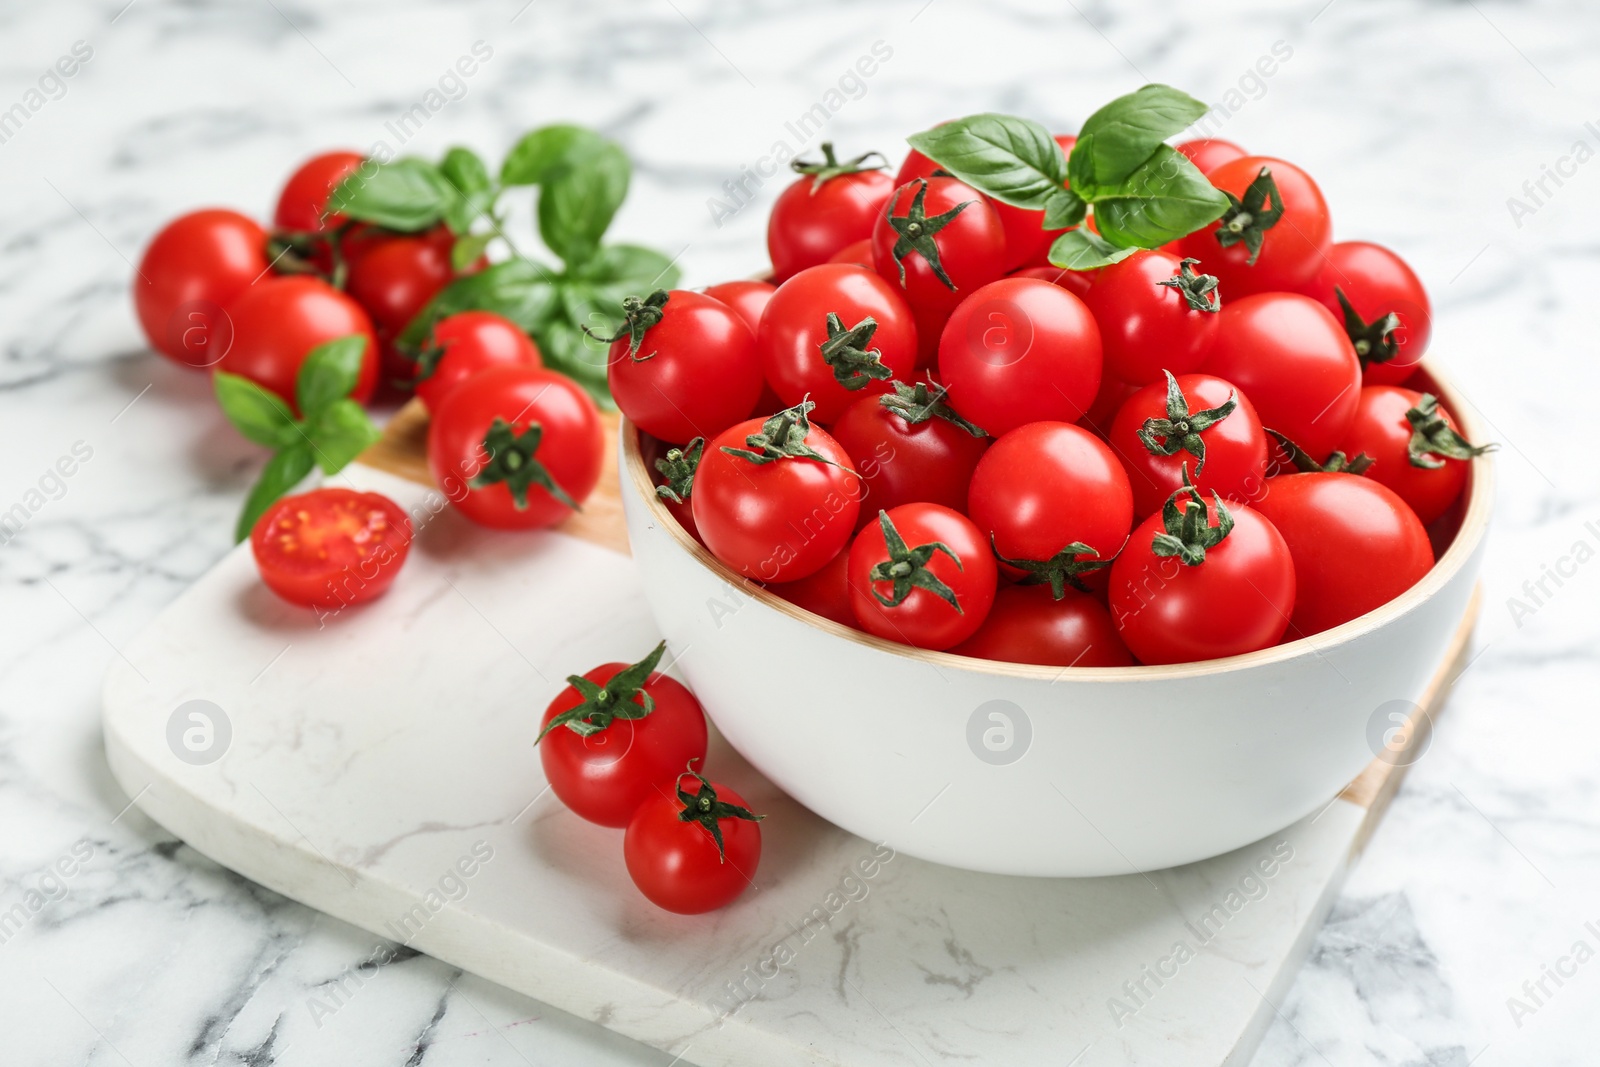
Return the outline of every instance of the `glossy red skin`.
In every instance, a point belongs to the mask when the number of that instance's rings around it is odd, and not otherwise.
[[[830,426],[830,432],[850,455],[867,488],[857,526],[876,520],[877,512],[916,502],[937,503],[959,512],[966,512],[970,477],[993,438],[975,436],[947,420],[936,416],[919,423],[911,423],[882,405],[879,396],[858,399]]]
[[[282,599],[299,606],[336,608],[368,601],[387,591],[405,562],[413,536],[410,518],[400,506],[384,495],[328,486],[278,500],[257,519],[250,536],[252,552],[264,584]]]
[[[1068,587],[1058,602],[1048,585],[1017,585],[1001,583],[986,622],[968,640],[948,650],[954,654],[996,661],[1072,667],[1116,667],[1133,665],[1133,659],[1117,633],[1107,608],[1095,596]]]
[[[1077,424],[1104,440],[1109,437],[1113,420],[1124,404],[1139,388],[1107,375],[1102,381],[1091,408]]]
[[[1099,270],[1084,300],[1100,328],[1105,372],[1138,387],[1164,379],[1163,370],[1179,375],[1197,371],[1204,365],[1216,336],[1219,312],[1192,309],[1178,289],[1160,284],[1180,274],[1180,258],[1164,251],[1148,249]],[[1202,263],[1194,269],[1203,273],[1206,266]]]
[[[1207,174],[1221,165],[1248,156],[1246,150],[1230,141],[1212,138],[1199,138],[1177,143],[1173,147],[1179,152],[1186,156],[1202,174]]]
[[[906,216],[919,188],[915,181],[897,187],[886,211],[880,213],[872,233],[874,266],[879,275],[901,292],[912,307],[932,320],[945,316],[968,295],[1005,274],[1005,232],[993,207],[979,192],[952,178],[928,178],[923,211],[931,218],[964,203],[968,205],[933,237],[945,272],[955,286],[953,290],[939,280],[926,260],[913,250],[897,263],[892,254],[898,235],[887,219]],[[904,266],[904,283],[900,275],[900,266]]]
[[[1295,570],[1288,546],[1271,523],[1246,505],[1229,506],[1236,526],[1220,544],[1206,550],[1205,560],[1196,566],[1183,565],[1176,557],[1157,557],[1150,549],[1154,536],[1165,528],[1159,511],[1135,528],[1127,547],[1111,568],[1109,599],[1110,613],[1128,649],[1141,663],[1154,665],[1200,661],[1247,653],[1275,645],[1283,636],[1293,613],[1296,596]],[[1212,527],[1217,525],[1216,505],[1208,500]]]
[[[1236,409],[1199,435],[1205,444],[1205,464],[1197,471],[1197,459],[1185,450],[1168,457],[1151,453],[1137,435],[1147,419],[1166,417],[1166,382],[1152,383],[1134,393],[1115,416],[1108,442],[1123,464],[1133,490],[1136,515],[1141,519],[1160,509],[1168,497],[1183,485],[1182,471],[1185,465],[1194,484],[1209,498],[1213,490],[1229,502],[1252,503],[1263,493],[1266,482],[1270,445],[1253,405],[1242,392],[1238,394]],[[1228,381],[1206,374],[1177,375],[1177,381],[1193,412],[1221,406],[1235,390]]]
[[[1295,473],[1271,479],[1256,507],[1281,534],[1293,559],[1296,578],[1295,606],[1290,627],[1290,637],[1312,636],[1372,611],[1413,587],[1431,568],[1435,561],[1426,530],[1411,509],[1392,491],[1369,478],[1342,473]]]
[[[369,315],[352,299],[320,279],[303,275],[265,278],[245,289],[227,309],[234,333],[232,345],[218,366],[221,370],[240,375],[277,394],[295,409],[295,377],[307,354],[321,343],[356,334],[366,336],[367,344],[358,379],[350,397],[362,403],[371,397],[380,372],[378,344]]]
[[[372,243],[352,259],[346,291],[370,313],[382,346],[384,377],[390,381],[409,381],[415,374],[415,364],[394,348],[394,341],[427,304],[456,276],[451,264],[449,231],[442,227],[426,234],[387,237]]]
[[[1264,427],[1283,433],[1321,463],[1340,445],[1353,418],[1359,397],[1361,373],[1359,362],[1341,326],[1326,309],[1309,297],[1288,293],[1268,293],[1227,302],[1219,315],[1217,336],[1205,366],[1205,372],[1233,383],[1254,405]]]
[[[872,245],[870,237],[850,243],[829,258],[828,262],[834,263],[855,265],[868,270],[873,270]]]
[[[1029,278],[1047,281],[1059,286],[1081,299],[1085,298],[1100,270],[1086,271],[1074,271],[1047,265],[1045,266],[1029,266],[1011,272],[1007,277],[1014,278]]]
[[[1331,246],[1331,228],[1327,205],[1318,186],[1302,169],[1278,159],[1260,156],[1247,156],[1218,165],[1206,175],[1214,186],[1240,197],[1264,165],[1270,167],[1283,201],[1285,214],[1266,232],[1256,264],[1248,266],[1249,250],[1242,241],[1224,249],[1214,237],[1220,223],[1213,223],[1181,239],[1182,255],[1199,259],[1208,273],[1218,277],[1224,301],[1262,292],[1300,291],[1312,283],[1323,266]]]
[[[1039,422],[1016,429],[996,440],[979,462],[970,485],[968,514],[1000,556],[1022,560],[1048,560],[1072,542],[1082,542],[1098,551],[1094,558],[1109,559],[1121,549],[1134,522],[1133,494],[1124,469],[1107,445],[1088,431],[1067,423]],[[1014,579],[1023,576],[1020,570],[1001,564],[1002,572]]]
[[[989,197],[989,201],[1000,219],[1006,242],[1005,269],[1009,274],[1026,265],[1044,259],[1055,239],[1066,231],[1065,227],[1046,231],[1043,226],[1044,212],[1016,207]],[[1064,155],[1069,155],[1076,142],[1074,135],[1057,135],[1054,139],[1062,148]]]
[[[1334,243],[1322,271],[1306,292],[1325,305],[1341,324],[1345,319],[1334,289],[1339,288],[1366,323],[1372,323],[1393,311],[1402,324],[1395,334],[1400,349],[1391,360],[1366,366],[1362,377],[1365,385],[1398,385],[1410,378],[1431,342],[1432,305],[1419,278],[1403,260],[1383,246],[1366,242],[1355,241]]]
[[[1006,278],[981,288],[955,310],[946,325],[939,344],[939,379],[950,389],[951,401],[964,415],[996,436],[1028,423],[1044,420],[1072,422],[1085,416],[1102,382],[1101,332],[1085,304],[1062,287],[1035,278]]]
[[[1404,414],[1420,402],[1422,393],[1395,386],[1367,386],[1361,390],[1356,412],[1338,447],[1352,457],[1363,451],[1375,461],[1365,475],[1392,490],[1410,506],[1424,525],[1431,524],[1447,512],[1464,490],[1469,470],[1468,461],[1444,458],[1444,465],[1436,469],[1417,467],[1410,462],[1408,447],[1412,429]],[[1440,405],[1448,425],[1459,430],[1452,416]]]
[[[281,191],[274,217],[276,227],[290,230],[318,232],[337,228],[346,221],[346,215],[336,214],[324,219],[322,215],[332,191],[339,183],[359,169],[366,159],[361,153],[350,151],[333,151],[310,158],[292,174]]]
[[[767,584],[768,591],[807,611],[853,629],[859,628],[851,603],[848,576],[849,550],[846,546],[818,571],[804,578],[788,582]]]
[[[873,225],[895,187],[892,177],[879,169],[834,177],[817,186],[813,175],[803,175],[780,194],[769,218],[767,241],[775,279],[780,283],[806,268],[825,263],[847,246],[871,236]]]
[[[915,149],[910,149],[893,179],[893,187],[898,188],[915,179],[929,179],[938,168],[934,162]]]
[[[605,441],[598,410],[586,392],[566,376],[538,367],[494,367],[481,372],[449,393],[430,422],[427,453],[433,480],[468,519],[491,528],[514,530],[546,528],[571,516],[570,508],[537,485],[529,486],[526,508],[518,509],[508,487],[501,482],[474,489],[467,484],[488,461],[482,443],[496,417],[505,418],[519,435],[537,421],[543,428],[543,436],[534,458],[545,466],[552,480],[581,505],[599,481]]]
[[[806,441],[827,463],[805,458],[787,458],[760,464],[723,452],[724,447],[746,449],[746,437],[761,430],[763,419],[756,418],[729,428],[708,443],[697,471],[691,501],[694,522],[707,548],[720,560],[749,577],[764,582],[786,582],[801,579],[821,569],[849,542],[859,513],[862,484],[845,450],[825,431],[813,423]]]
[[[847,574],[852,608],[861,629],[884,639],[932,650],[948,649],[970,638],[985,621],[993,604],[999,575],[986,537],[966,516],[938,504],[914,503],[886,510],[890,520],[909,548],[940,541],[954,552],[960,562],[936,550],[927,568],[954,592],[960,611],[929,590],[914,587],[901,603],[889,608],[872,595],[892,596],[892,581],[873,581],[869,575],[876,565],[889,559],[884,534],[878,521],[866,523],[850,547]]]
[[[740,315],[753,332],[758,329],[761,317],[767,304],[776,290],[776,286],[765,281],[749,280],[735,280],[707,287],[703,294],[727,305]]]
[[[630,353],[630,340],[626,335],[613,342],[608,352],[607,381],[619,409],[639,428],[665,441],[681,445],[699,435],[708,439],[750,414],[763,390],[763,371],[755,349],[755,335],[739,312],[711,296],[686,290],[672,290],[662,311],[662,319],[645,332],[636,357]]]
[[[151,347],[181,365],[198,369],[216,365],[231,342],[233,332],[224,310],[238,295],[269,271],[265,231],[254,221],[232,210],[210,209],[188,213],[171,221],[150,241],[133,280],[133,296],[140,324]]]
[[[537,742],[542,768],[553,792],[575,815],[600,825],[617,828],[626,827],[641,803],[663,791],[669,792],[689,761],[704,761],[708,735],[704,710],[691,692],[674,678],[654,672],[642,687],[654,700],[653,710],[640,719],[615,719],[605,729],[585,737],[564,726],[557,727]],[[540,721],[541,729],[559,714],[582,703],[584,698],[569,684],[550,703]],[[629,665],[609,662],[584,673],[583,677],[602,687]],[[633,703],[643,706],[641,695],[635,694]]]
[[[664,793],[658,792],[641,804],[628,824],[623,843],[625,864],[635,885],[654,905],[679,914],[701,914],[729,905],[750,885],[759,865],[761,850],[761,824],[743,819],[718,819],[724,850],[721,854],[709,832],[697,822],[683,822],[678,815],[685,808],[671,787]],[[748,803],[726,784],[711,783],[719,800],[749,809]],[[699,783],[685,775],[683,787],[692,797],[697,791]]]
[[[466,311],[441,319],[432,328],[431,344],[444,350],[430,375],[416,385],[416,393],[430,412],[437,411],[446,396],[458,386],[478,373],[493,366],[542,366],[542,359],[536,345],[517,325],[494,313],[483,311]]]
[[[917,330],[911,312],[899,291],[874,273],[843,264],[824,264],[799,273],[778,288],[763,314],[754,345],[767,382],[786,407],[808,398],[817,405],[810,418],[827,425],[860,397],[888,392],[891,379],[870,381],[858,390],[848,390],[840,383],[821,355],[820,346],[827,338],[827,314],[836,313],[848,330],[870,315],[878,324],[870,344],[895,379],[911,380],[917,364]]]

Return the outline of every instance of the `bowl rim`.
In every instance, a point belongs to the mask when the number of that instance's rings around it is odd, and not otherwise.
[[[1245,654],[1188,663],[1118,667],[1067,667],[988,660],[924,649],[880,638],[826,619],[783,599],[716,558],[678,523],[655,492],[654,482],[644,463],[637,428],[624,417],[619,420],[621,458],[631,490],[643,500],[650,515],[692,560],[769,608],[840,639],[940,669],[951,669],[1031,681],[1055,682],[1067,677],[1084,681],[1123,682],[1184,679],[1252,669],[1325,653],[1329,649],[1372,633],[1420,605],[1452,580],[1475,552],[1486,533],[1494,492],[1494,466],[1488,452],[1470,459],[1467,504],[1456,533],[1445,553],[1416,585],[1372,611],[1326,631]],[[1417,365],[1469,441],[1483,440],[1482,426],[1462,394],[1438,373],[1431,359],[1424,357]]]

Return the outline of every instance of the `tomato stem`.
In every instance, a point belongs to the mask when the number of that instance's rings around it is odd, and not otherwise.
[[[803,458],[830,464],[834,462],[812,448],[806,441],[811,428],[807,416],[816,405],[807,399],[768,418],[759,432],[746,437],[746,450],[722,446],[723,453],[741,458],[758,465],[789,459]]]
[[[1114,558],[1100,558],[1096,549],[1080,541],[1070,543],[1046,560],[1011,559],[1001,554],[996,546],[994,536],[991,531],[991,551],[1001,563],[1025,572],[1020,584],[1029,585],[1049,583],[1054,600],[1063,600],[1067,585],[1081,592],[1090,592],[1088,587],[1079,576],[1109,567]]]
[[[1191,310],[1212,313],[1220,311],[1220,297],[1217,291],[1219,281],[1217,277],[1207,274],[1197,274],[1193,268],[1200,260],[1192,258],[1183,258],[1180,263],[1179,272],[1171,277],[1158,283],[1159,286],[1173,288],[1180,293]]]
[[[918,188],[904,216],[896,216],[894,212],[903,189],[897,189],[887,211],[887,220],[898,236],[891,252],[898,266],[900,283],[903,289],[906,285],[904,258],[913,252],[923,257],[936,277],[951,291],[958,289],[944,269],[934,236],[974,201],[965,201],[943,213],[932,217],[926,217],[924,203],[929,183],[924,179],[916,179]]]
[[[823,142],[820,146],[824,159],[821,163],[795,159],[789,164],[796,173],[812,176],[813,180],[809,192],[814,196],[824,183],[834,178],[857,173],[884,169],[888,164],[887,158],[877,151],[870,151],[843,162],[836,160],[833,142]],[[882,162],[868,166],[867,161],[875,156]]]
[[[1413,466],[1426,469],[1442,469],[1447,459],[1466,460],[1495,450],[1498,446],[1492,443],[1482,446],[1474,446],[1448,424],[1438,406],[1437,397],[1432,394],[1423,394],[1416,407],[1409,409],[1405,416],[1413,431],[1408,443],[1408,457]]]
[[[872,381],[890,378],[893,372],[882,362],[880,349],[866,347],[874,336],[878,324],[873,317],[867,316],[854,326],[846,330],[838,313],[829,312],[826,317],[827,339],[818,345],[824,362],[832,369],[836,381],[847,390],[854,391],[862,389]]]
[[[543,728],[535,742],[536,746],[554,729],[563,726],[582,736],[586,737],[607,729],[615,719],[635,720],[644,718],[655,709],[654,697],[644,688],[663,656],[666,646],[663,640],[643,659],[621,670],[602,686],[580,675],[570,675],[566,681],[584,698],[581,702],[557,714]]]
[[[1231,206],[1223,215],[1215,235],[1220,247],[1227,248],[1242,242],[1249,251],[1247,265],[1254,266],[1259,256],[1267,231],[1277,224],[1284,212],[1280,194],[1269,168],[1264,165],[1246,189],[1242,198],[1222,189]]]
[[[638,354],[647,331],[662,320],[670,295],[667,290],[657,289],[646,297],[628,296],[623,301],[624,323],[611,337],[605,337],[592,330],[586,324],[581,327],[584,334],[604,344],[611,344],[625,337],[629,338],[629,356],[634,361],[640,363],[654,357],[654,352],[642,357]]]
[[[1374,459],[1365,453],[1359,453],[1352,460],[1342,450],[1331,453],[1327,462],[1319,464],[1311,455],[1284,435],[1275,430],[1266,429],[1266,433],[1276,440],[1298,472],[1303,473],[1345,473],[1353,475],[1362,475],[1375,463]]]
[[[1401,325],[1397,315],[1391,311],[1368,323],[1357,313],[1341,288],[1335,286],[1335,295],[1342,309],[1344,329],[1352,344],[1364,371],[1368,366],[1389,362],[1399,353],[1400,341],[1394,335]]]
[[[698,824],[712,837],[719,851],[719,862],[726,862],[725,848],[719,825],[719,820],[731,818],[755,822],[763,821],[767,816],[755,814],[746,808],[720,800],[709,780],[692,769],[696,760],[690,759],[685,773],[695,778],[699,784],[697,792],[691,795],[683,789],[680,775],[676,784],[677,797],[684,806],[678,817],[681,822]]]
[[[964,614],[955,592],[932,572],[928,565],[935,552],[942,552],[952,560],[959,569],[964,569],[961,559],[946,543],[934,541],[909,549],[884,509],[879,512],[879,522],[889,559],[877,563],[868,574],[872,582],[886,581],[892,583],[891,597],[885,598],[874,587],[870,590],[874,598],[885,607],[897,607],[907,599],[914,588],[924,589],[941,598],[959,614]]]
[[[897,380],[891,383],[892,391],[881,396],[879,402],[886,409],[898,415],[909,425],[918,425],[936,417],[942,419],[979,438],[991,436],[986,431],[959,415],[945,400],[949,389],[934,382],[930,391],[930,382],[920,381],[911,386]]]
[[[1163,370],[1167,380],[1167,418],[1148,418],[1136,433],[1151,455],[1172,456],[1183,450],[1196,459],[1195,474],[1199,474],[1204,466],[1206,455],[1205,441],[1200,435],[1231,414],[1237,407],[1237,391],[1231,391],[1227,400],[1219,406],[1190,413],[1188,403],[1171,371]]]
[[[474,489],[503,483],[509,491],[518,510],[524,510],[528,505],[529,486],[537,486],[574,511],[581,511],[579,504],[555,482],[543,464],[534,458],[542,440],[543,426],[535,420],[520,435],[509,422],[497,416],[483,439],[483,448],[490,459],[468,483]]]
[[[1177,557],[1183,565],[1197,566],[1204,562],[1207,549],[1217,547],[1234,529],[1234,519],[1214,490],[1211,495],[1217,512],[1218,524],[1211,527],[1208,508],[1201,495],[1190,480],[1186,463],[1182,469],[1184,485],[1170,496],[1163,506],[1163,532],[1157,532],[1152,541],[1152,552],[1159,557]],[[1178,498],[1186,495],[1190,497],[1183,509],[1179,509]]]
[[[655,469],[664,477],[664,483],[655,487],[659,498],[680,504],[686,503],[690,497],[696,472],[706,443],[705,438],[696,436],[683,448],[670,448],[664,457],[655,460]]]

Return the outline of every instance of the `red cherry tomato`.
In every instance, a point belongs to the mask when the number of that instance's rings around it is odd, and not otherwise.
[[[846,246],[829,258],[828,262],[832,263],[853,265],[869,270],[874,270],[872,255],[872,243],[870,237],[853,243]]]
[[[1213,502],[1190,521],[1187,510],[1203,507],[1186,493],[1171,506],[1150,516],[1135,529],[1126,548],[1112,566],[1108,593],[1111,615],[1129,651],[1143,664],[1183,663],[1238,655],[1269,647],[1279,641],[1289,623],[1296,597],[1295,569],[1285,540],[1267,519],[1243,504],[1226,508],[1233,526],[1217,541],[1223,530],[1223,515]],[[1197,547],[1201,558],[1190,561],[1154,551],[1155,537],[1164,532]],[[1181,536],[1192,520],[1201,538],[1198,542]]]
[[[1243,148],[1226,140],[1210,138],[1200,138],[1177,143],[1173,147],[1189,159],[1202,174],[1207,174],[1223,164],[1249,155]]]
[[[1214,186],[1244,201],[1244,213],[1230,211],[1222,219],[1181,239],[1182,254],[1205,263],[1207,272],[1221,279],[1221,290],[1230,301],[1251,294],[1281,291],[1299,291],[1311,284],[1323,266],[1331,244],[1331,228],[1327,206],[1316,183],[1301,168],[1271,157],[1247,156],[1221,164],[1206,175]],[[1281,199],[1282,216],[1262,230],[1262,218],[1277,206],[1269,196],[1263,205],[1248,191],[1266,170]],[[1251,231],[1261,237],[1257,252],[1250,249]],[[1225,245],[1217,237],[1223,226],[1230,228],[1225,234],[1232,243]]]
[[[279,499],[258,518],[250,534],[251,548],[264,584],[282,599],[298,605],[335,608],[371,600],[389,588],[405,561],[412,538],[412,525],[407,513],[385,495],[328,487]]]
[[[281,191],[273,220],[279,228],[296,231],[319,232],[336,229],[346,221],[346,216],[338,214],[323,218],[332,191],[346,178],[358,171],[366,160],[362,154],[351,151],[332,151],[309,159],[292,174]]]
[[[968,640],[948,650],[954,654],[997,661],[1071,667],[1116,667],[1133,665],[1133,659],[1117,633],[1107,608],[1094,596],[1068,587],[1058,601],[1049,587],[1000,584],[993,606],[983,625]]]
[[[1125,471],[1107,445],[1082,428],[1067,423],[1041,422],[1020,427],[997,440],[978,463],[969,489],[969,514],[1002,561],[1002,571],[1011,578],[1031,577],[1058,587],[1084,570],[1086,562],[1111,560],[1121,548],[1134,521],[1133,495]],[[1026,567],[1004,561],[1028,562]]]
[[[543,368],[503,366],[486,369],[448,393],[429,425],[427,453],[433,480],[465,516],[481,525],[503,529],[532,529],[552,526],[569,516],[589,496],[600,478],[605,436],[594,400],[569,378]]]
[[[879,512],[876,519],[863,527],[850,548],[847,572],[853,611],[862,629],[876,636],[926,649],[946,649],[965,641],[982,625],[993,604],[998,574],[986,538],[967,517],[939,504],[914,503]]]
[[[1339,448],[1352,458],[1364,452],[1375,461],[1366,476],[1396,492],[1415,512],[1425,526],[1444,515],[1463,492],[1469,471],[1468,458],[1485,450],[1461,439],[1455,419],[1441,406],[1430,409],[1420,392],[1393,386],[1371,386],[1361,389],[1357,409]],[[1420,426],[1414,427],[1407,414],[1415,409]],[[1420,428],[1422,434],[1413,448],[1413,439]],[[1446,447],[1435,449],[1429,441]],[[1413,461],[1414,454],[1425,466]]]
[[[768,282],[752,280],[735,280],[707,287],[703,294],[727,305],[740,315],[753,332],[758,329],[762,313],[776,290],[775,286]]]
[[[598,825],[625,828],[641,804],[673,786],[685,766],[705,758],[708,732],[701,704],[683,684],[654,670],[664,650],[664,643],[638,664],[608,663],[585,672],[582,677],[594,687],[588,698],[570,683],[549,703],[542,719],[538,745],[542,767],[553,792],[575,814]],[[615,712],[619,707],[638,718],[628,718]],[[648,697],[651,710],[643,712]]]
[[[1330,313],[1311,298],[1292,293],[1268,293],[1229,301],[1220,314],[1216,339],[1205,367],[1207,373],[1230,382],[1250,398],[1264,427],[1283,433],[1320,463],[1339,446],[1355,413],[1360,391],[1360,365],[1348,340]]]
[[[1091,407],[1078,424],[1102,439],[1108,438],[1114,418],[1128,398],[1138,391],[1138,387],[1133,386],[1107,375],[1102,380],[1100,388]]]
[[[1405,593],[1431,569],[1434,559],[1427,533],[1415,514],[1395,493],[1368,478],[1346,473],[1298,473],[1272,478],[1256,507],[1280,533],[1293,559],[1296,579],[1295,605],[1290,626],[1290,637],[1311,636],[1358,617]]]
[[[416,393],[430,412],[436,412],[446,396],[455,388],[481,371],[494,366],[542,366],[541,355],[532,340],[517,325],[498,315],[483,311],[465,311],[442,319],[433,326],[430,342],[418,363],[418,373],[423,376],[416,386]]]
[[[1011,272],[1007,277],[1014,278],[1030,278],[1046,281],[1059,286],[1081,299],[1085,298],[1099,270],[1085,271],[1068,270],[1053,266],[1030,266]]]
[[[1202,368],[1215,340],[1221,302],[1215,290],[1216,282],[1199,267],[1160,250],[1139,252],[1119,262],[1100,269],[1084,301],[1094,316],[1101,336],[1105,372],[1138,387],[1163,380],[1163,371],[1184,375]]]
[[[415,364],[395,349],[393,343],[430,300],[453,279],[448,230],[442,227],[428,234],[387,237],[370,245],[351,262],[346,290],[370,313],[383,348],[385,378],[390,381],[408,380],[416,374]]]
[[[1341,242],[1333,245],[1322,271],[1306,292],[1324,304],[1344,326],[1364,368],[1363,379],[1365,385],[1401,384],[1413,374],[1431,339],[1431,304],[1421,281],[1404,261],[1383,246],[1364,242]],[[1338,297],[1341,292],[1350,305],[1348,313]]]
[[[859,628],[851,602],[848,578],[849,550],[847,546],[815,573],[795,581],[767,584],[768,591],[807,611],[853,629]]]
[[[820,570],[848,543],[854,530],[862,493],[861,480],[844,449],[826,431],[811,425],[800,405],[764,420],[755,419],[729,427],[708,444],[695,477],[691,501],[694,521],[706,546],[720,560],[749,577],[768,583],[799,580]]]
[[[1182,485],[1185,468],[1195,485],[1208,497],[1214,490],[1229,502],[1252,503],[1264,492],[1270,444],[1251,401],[1225,380],[1203,373],[1177,376],[1172,382],[1153,383],[1136,391],[1116,415],[1109,434],[1109,445],[1121,460],[1133,490],[1135,514],[1142,518],[1156,511]],[[1141,436],[1141,430],[1151,439],[1147,443]]]
[[[700,914],[728,905],[752,883],[761,855],[761,830],[743,798],[728,786],[685,774],[678,781],[676,796],[658,791],[640,805],[629,822],[624,838],[624,859],[632,881],[651,902],[666,910],[682,914]],[[721,838],[721,848],[708,827],[714,824]]]
[[[963,419],[925,382],[910,387],[898,382],[895,393],[860,398],[834,422],[830,432],[851,457],[866,486],[859,526],[876,520],[877,512],[916,502],[935,503],[965,513],[972,473],[991,439],[977,427]]]
[[[823,143],[824,163],[809,165],[821,169],[805,172],[778,196],[769,219],[767,241],[775,280],[781,283],[806,268],[825,263],[849,244],[871,237],[874,222],[896,185],[882,169],[849,170],[829,176],[824,168],[865,164],[867,156],[843,165],[835,160],[831,144]]]
[[[909,309],[895,288],[875,274],[842,264],[824,264],[801,272],[780,286],[765,309],[756,338],[756,349],[768,383],[784,405],[794,405],[809,397],[816,405],[814,419],[827,425],[859,397],[887,392],[891,378],[910,379],[915,371],[917,344],[916,328]]]
[[[1002,434],[1026,423],[1044,420],[1074,422],[1085,414],[1096,396],[1102,377],[1101,332],[1083,302],[1059,286],[1033,278],[1007,278],[982,287],[959,305],[949,319],[939,343],[939,378],[950,389],[952,402],[963,414],[993,434]]]
[[[912,181],[920,179],[930,179],[939,168],[933,161],[915,149],[910,149],[893,179],[893,188],[899,188]]]
[[[619,408],[636,426],[665,441],[682,444],[697,436],[710,438],[751,413],[763,388],[762,368],[756,354],[754,334],[740,313],[714,297],[686,290],[659,291],[642,302],[629,299],[627,321],[609,347],[607,369],[608,384]]]
[[[238,295],[269,272],[265,231],[254,221],[232,210],[208,209],[183,215],[164,226],[147,247],[133,282],[133,296],[141,326],[152,348],[182,365],[194,368],[211,367],[221,360],[232,343],[234,330],[225,310]]]
[[[318,278],[304,275],[266,278],[246,288],[227,309],[234,331],[233,343],[219,365],[222,370],[245,377],[282,397],[293,409],[295,405],[295,380],[300,366],[311,349],[328,341],[356,334],[365,336],[367,343],[360,374],[350,398],[363,402],[370,398],[377,382],[379,362],[378,345],[369,317],[355,301]]]
[[[697,444],[680,447],[671,445],[647,434],[639,434],[642,457],[651,474],[658,498],[669,513],[690,536],[703,543],[693,518],[691,499],[694,474],[704,450],[705,443],[702,439]]]
[[[992,206],[979,192],[952,178],[934,178],[906,183],[896,189],[885,212],[880,213],[872,233],[874,267],[879,274],[905,296],[914,309],[929,316],[929,325],[945,317],[969,294],[1005,274],[1005,233]]]

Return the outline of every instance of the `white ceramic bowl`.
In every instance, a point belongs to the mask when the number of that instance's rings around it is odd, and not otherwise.
[[[1418,699],[1466,613],[1482,556],[1493,491],[1490,460],[1474,459],[1459,531],[1428,575],[1406,594],[1367,615],[1316,636],[1238,657],[1186,665],[1067,669],[991,662],[908,648],[821,619],[741,579],[684,532],[656,498],[633,428],[622,423],[622,493],[630,540],[652,610],[680,670],[730,744],[783,790],[826,819],[861,836],[924,859],[969,869],[1018,875],[1093,876],[1162,868],[1211,857],[1255,841],[1321,809],[1374,758],[1373,723],[1389,726],[1386,705]],[[1436,391],[1472,441],[1482,437],[1457,396],[1433,373]]]

